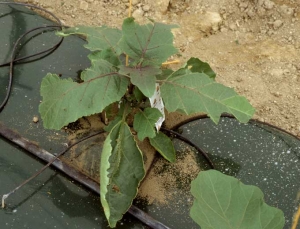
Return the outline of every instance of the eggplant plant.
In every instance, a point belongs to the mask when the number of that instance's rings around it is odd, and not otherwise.
[[[97,27],[78,26],[58,32],[58,36],[68,36],[74,34],[84,36],[88,42],[84,46],[92,52],[88,56],[91,61],[91,67],[81,73],[80,82],[75,82],[71,79],[62,79],[58,75],[49,73],[42,79],[41,88],[42,102],[39,107],[44,127],[58,130],[81,117],[117,109],[117,111],[110,114],[111,118],[105,129],[108,133],[101,153],[100,172],[100,188],[101,202],[110,227],[114,227],[131,205],[137,194],[138,188],[145,175],[143,160],[143,155],[136,142],[148,139],[150,143],[167,161],[174,162],[176,157],[174,148],[171,139],[159,130],[165,118],[165,111],[189,114],[200,112],[207,113],[213,122],[218,123],[221,114],[225,112],[234,115],[240,122],[246,122],[251,118],[255,111],[246,98],[237,94],[234,90],[216,82],[214,72],[208,64],[196,58],[190,58],[185,65],[177,70],[162,68],[162,64],[178,52],[173,43],[173,35],[171,30],[178,26],[163,24],[150,20],[148,24],[142,25],[137,24],[133,18],[128,18],[123,21],[122,29],[110,28],[105,26]],[[128,61],[124,60],[127,55]]]

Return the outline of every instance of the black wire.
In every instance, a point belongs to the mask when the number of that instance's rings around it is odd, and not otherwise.
[[[20,61],[34,57],[42,54],[47,53],[46,56],[47,55],[53,51],[57,48],[59,47],[62,42],[64,38],[62,37],[56,44],[49,48],[43,51],[41,51],[37,53],[29,55],[22,57],[17,58],[13,60],[14,64],[21,64],[26,62],[20,62]],[[61,28],[61,26],[56,26],[46,25],[48,26],[43,26],[34,28],[34,30],[27,31],[26,33],[21,36],[23,37],[29,33],[34,31],[36,30],[50,28]],[[11,61],[9,61],[9,62],[1,64],[0,63],[0,67],[9,66],[10,66]],[[33,61],[35,60],[30,60]]]
[[[20,41],[21,40],[27,35],[32,32],[37,30],[49,28],[58,28],[62,29],[62,24],[58,17],[57,17],[51,12],[47,10],[37,6],[29,4],[22,3],[4,2],[0,2],[0,4],[16,5],[20,5],[29,7],[37,9],[45,12],[52,16],[57,22],[60,25],[50,25],[38,27],[32,29],[28,31],[21,36],[19,37],[14,46],[11,55],[11,59],[9,63],[5,63],[0,65],[0,67],[6,66],[10,65],[9,74],[9,80],[7,88],[6,95],[0,106],[0,111],[1,113],[9,99],[12,88],[13,78],[13,71],[14,63],[18,61],[24,60],[32,57],[47,53],[47,54],[53,51],[60,46],[64,38],[63,37],[53,46],[52,47],[40,52],[27,56],[16,59],[15,60],[16,55],[17,47]]]
[[[183,141],[193,147],[201,154],[202,154],[207,161],[213,170],[214,169],[215,169],[214,163],[212,161],[209,157],[207,153],[195,144],[188,139],[183,136],[177,132],[173,130],[168,129],[161,127],[161,130],[168,132],[168,134],[176,135],[175,136],[175,138],[177,138]]]
[[[291,136],[292,136],[298,140],[300,140],[300,137],[296,136],[296,135],[291,133],[284,129],[267,122],[260,121],[257,119],[251,119],[250,118],[249,123],[252,123],[257,126],[258,124],[265,125],[278,130],[279,131],[283,132]],[[171,130],[176,130],[183,125],[187,124],[187,123],[201,119],[209,118],[210,117],[206,114],[200,114],[187,119],[177,124],[173,127],[172,126]],[[223,118],[237,119],[234,116],[226,113],[225,113],[220,116]]]

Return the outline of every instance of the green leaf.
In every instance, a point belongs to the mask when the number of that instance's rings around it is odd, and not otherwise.
[[[118,29],[114,28],[109,28],[105,26],[98,27],[80,26],[75,26],[77,27],[68,28],[61,31],[57,32],[57,35],[64,36],[68,36],[74,34],[86,36],[88,43],[84,45],[84,47],[92,51],[99,51],[104,50],[110,48],[118,55],[122,53],[119,47],[119,43],[122,36],[122,31]]]
[[[162,115],[161,113],[158,109],[154,108],[147,108],[143,111],[140,110],[136,115],[135,113],[133,127],[137,132],[138,134],[138,139],[141,141],[143,141],[145,137],[153,138],[156,134],[156,132],[154,128],[157,121]]]
[[[104,129],[106,132],[110,132],[121,120],[125,120],[128,115],[131,111],[132,110],[128,105],[127,107],[123,100],[121,100],[118,105],[119,107],[119,109],[117,115],[116,114],[114,118],[106,127],[105,125]]]
[[[111,64],[104,60],[101,60],[92,62],[92,67],[83,72],[82,71],[81,79],[85,82],[79,83],[74,82],[70,79],[60,79],[56,74],[49,74],[42,80],[41,87],[41,94],[43,98],[43,102],[40,104],[39,109],[45,128],[54,129],[59,129],[68,123],[76,121],[78,118],[101,112],[105,107],[114,102],[119,101],[126,92],[129,81],[127,78],[118,75],[114,70]]]
[[[95,51],[88,55],[88,58],[92,61],[99,61],[97,60],[101,59],[105,60],[110,63],[114,66],[118,66],[120,65],[120,61],[117,55],[109,48],[102,51]]]
[[[135,99],[139,102],[141,102],[144,98],[145,100],[145,98],[144,94],[140,91],[138,87],[134,87],[134,89],[133,93],[135,97]]]
[[[174,25],[167,25],[159,23],[151,23],[144,25],[139,25],[134,22],[134,18],[128,18],[124,20],[122,27],[123,35],[120,43],[120,47],[124,53],[125,53],[135,60],[135,64],[140,64],[138,65],[145,66],[150,65],[159,66],[165,61],[173,54],[177,53],[177,51],[173,44],[173,35],[170,29],[178,27]]]
[[[136,85],[139,89],[146,97],[150,97],[154,94],[155,90],[156,79],[155,75],[160,74],[161,70],[157,67],[150,66],[144,67],[134,68],[123,66],[119,66],[120,70],[119,73],[124,75],[129,74],[130,79],[132,84]]]
[[[207,171],[202,171],[194,181],[192,181],[191,190],[192,195],[196,198],[191,209],[190,214],[193,220],[204,229],[282,229],[284,225],[284,219],[283,212],[276,208],[269,206],[265,203],[264,203],[262,190],[255,186],[245,185],[235,178],[230,176],[225,175],[215,170],[211,170]]]
[[[216,73],[212,70],[209,64],[205,62],[203,62],[197,58],[191,57],[187,62],[186,67],[192,72],[204,73],[210,77],[210,78],[214,79],[216,77]]]
[[[164,101],[166,109],[170,112],[176,111],[180,111],[187,114],[190,114],[198,112],[204,112],[208,114],[212,120],[216,123],[218,122],[221,114],[225,112],[234,115],[240,122],[246,122],[251,118],[255,111],[255,110],[250,104],[245,97],[239,96],[234,90],[216,82],[203,73],[188,73],[185,69],[181,69],[173,73],[163,80],[161,80],[161,89],[162,97]]]
[[[176,158],[175,150],[172,142],[169,137],[164,134],[161,132],[159,132],[154,138],[150,138],[150,143],[165,159],[171,162],[175,162]]]
[[[131,205],[133,200],[137,194],[137,189],[141,180],[142,180],[145,174],[142,154],[135,141],[128,126],[124,121],[121,121],[116,124],[107,137],[104,143],[101,157],[100,172],[100,191],[101,201],[106,217],[108,220],[110,227],[115,227],[117,222],[121,219],[124,213],[128,210]]]

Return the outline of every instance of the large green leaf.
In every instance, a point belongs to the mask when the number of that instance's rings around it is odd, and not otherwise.
[[[190,69],[191,72],[205,73],[207,75],[211,78],[214,79],[216,77],[216,73],[212,70],[209,64],[205,62],[203,62],[197,58],[196,58],[193,57],[188,60],[186,65],[188,69]]]
[[[196,179],[192,182],[191,189],[192,194],[195,198],[190,214],[194,221],[198,223],[201,227],[201,229],[276,229],[282,229],[284,225],[284,219],[283,212],[276,208],[267,205],[263,199],[263,194],[259,188],[255,186],[245,185],[235,178],[230,176],[225,175],[215,170],[210,170],[201,172]]]
[[[169,112],[180,111],[189,114],[200,112],[204,112],[208,114],[212,120],[216,123],[218,122],[221,114],[225,112],[234,115],[240,122],[246,122],[251,118],[255,111],[246,98],[238,95],[234,90],[216,82],[203,73],[191,73],[186,69],[181,69],[164,78],[160,80],[162,97],[165,103],[165,107]]]
[[[176,158],[175,150],[172,142],[169,137],[162,133],[163,132],[158,132],[154,138],[150,138],[150,143],[165,159],[171,162],[175,162]]]
[[[106,60],[114,66],[118,66],[120,65],[120,61],[118,56],[109,48],[101,51],[95,51],[88,55],[88,57],[92,62],[94,61],[98,61],[100,59]]]
[[[133,94],[135,98],[138,102],[141,102],[144,98],[145,100],[145,97],[143,93],[142,93],[138,87],[134,87]]]
[[[40,104],[39,109],[45,128],[54,129],[59,129],[68,123],[76,121],[78,118],[100,112],[107,106],[115,101],[119,101],[126,92],[129,81],[126,77],[119,76],[114,70],[111,64],[104,60],[100,60],[92,62],[92,67],[82,73],[81,78],[84,82],[80,83],[73,82],[71,79],[60,79],[56,74],[49,74],[42,80],[41,89],[41,94],[43,98],[43,102]]]
[[[134,121],[133,126],[136,131],[137,131],[138,135],[138,139],[141,141],[143,141],[145,137],[153,138],[156,134],[156,132],[154,128],[157,121],[162,115],[160,111],[158,109],[154,108],[147,108],[143,111],[140,110],[134,117]]]
[[[124,213],[128,210],[132,203],[132,201],[135,197],[137,193],[137,189],[141,180],[142,180],[145,174],[142,154],[135,141],[127,124],[122,120],[113,128],[105,140],[101,156],[100,175],[100,190],[101,202],[107,219],[111,227],[115,227],[117,222],[121,219]]]
[[[155,90],[156,79],[155,75],[156,75],[162,72],[161,71],[158,67],[152,67],[152,66],[133,68],[124,66],[120,66],[120,70],[119,73],[122,74],[129,74],[130,79],[132,84],[136,85],[139,89],[146,97],[150,97],[154,94]]]
[[[124,53],[125,53],[135,60],[135,64],[138,64],[142,66],[146,66],[150,65],[159,66],[165,61],[173,54],[177,53],[177,51],[173,44],[173,35],[170,29],[178,27],[174,25],[168,25],[155,22],[144,25],[139,25],[134,22],[134,18],[128,18],[124,20],[122,27],[123,35],[120,43],[120,47]]]
[[[118,29],[114,28],[109,28],[105,26],[98,27],[80,26],[75,26],[77,27],[73,27],[65,29],[56,33],[61,36],[68,36],[72,34],[76,34],[85,36],[87,39],[88,43],[84,45],[86,48],[92,51],[99,51],[104,50],[110,48],[118,55],[122,52],[121,51],[119,47],[119,43],[122,36],[122,31]]]

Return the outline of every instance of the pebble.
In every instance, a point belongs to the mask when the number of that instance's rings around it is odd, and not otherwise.
[[[265,0],[264,3],[264,8],[269,10],[273,8],[275,4],[273,4],[275,3],[269,0]]]
[[[32,120],[35,124],[36,123],[39,121],[39,118],[36,116],[34,116]]]
[[[138,4],[139,2],[139,0],[132,0],[132,5],[134,6]]]
[[[139,8],[140,9],[136,9],[132,14],[132,18],[133,17],[137,19],[143,17],[144,12],[143,11],[143,10]]]
[[[282,5],[280,8],[280,10],[284,15],[289,16],[293,16],[294,14],[294,9],[289,7],[285,5]]]
[[[148,5],[144,5],[142,8],[144,12],[148,12],[150,10],[150,6]]]
[[[83,10],[87,10],[89,5],[88,4],[88,3],[84,1],[80,1],[80,5],[79,8]]]
[[[278,19],[279,20],[276,20],[273,24],[274,29],[276,29],[280,28],[283,24],[283,22],[282,21]]]
[[[159,0],[155,1],[155,6],[156,10],[157,10],[164,14],[168,11],[168,7],[169,7],[170,0]]]
[[[230,30],[235,31],[237,30],[237,27],[235,23],[231,23],[229,26]]]
[[[212,12],[208,11],[204,14],[200,15],[199,19],[199,27],[202,32],[206,32],[207,33],[211,32],[211,30],[215,31],[219,30],[219,27],[222,22],[222,18],[220,14],[216,12]]]

